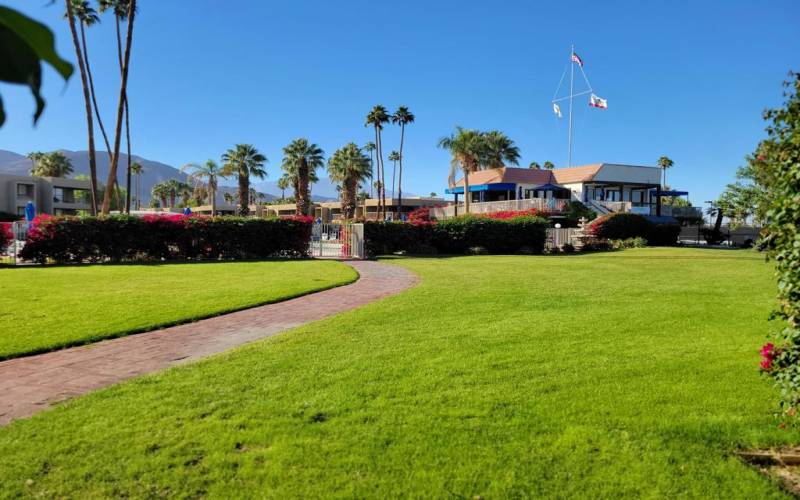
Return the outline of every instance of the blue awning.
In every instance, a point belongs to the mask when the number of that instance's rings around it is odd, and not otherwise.
[[[553,184],[552,183],[548,183],[546,184],[540,185],[533,188],[533,189],[541,191],[568,191],[569,189],[562,186]]]
[[[665,190],[660,191],[661,196],[688,196],[689,192],[687,191]],[[658,191],[657,189],[651,189],[650,191],[651,195],[656,196]]]
[[[492,184],[471,185],[469,189],[470,192],[493,191],[515,191],[517,185],[513,183],[494,183]],[[460,186],[453,188],[449,188],[445,190],[445,194],[464,194],[464,186]]]

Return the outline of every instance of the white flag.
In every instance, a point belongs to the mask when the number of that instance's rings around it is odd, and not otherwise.
[[[601,98],[593,93],[590,96],[589,106],[590,106],[602,109],[607,109],[607,100]]]
[[[557,103],[553,103],[553,110],[556,115],[560,118],[562,117],[562,114],[560,108]]]

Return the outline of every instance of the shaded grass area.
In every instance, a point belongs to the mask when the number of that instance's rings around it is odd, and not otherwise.
[[[785,496],[776,485],[733,457],[733,450],[798,442],[798,432],[778,430],[771,415],[776,394],[758,372],[758,349],[764,340],[775,289],[770,267],[755,253],[688,249],[641,249],[579,256],[480,257],[391,260],[420,274],[423,283],[403,294],[198,363],[117,385],[0,430],[0,495],[80,496],[457,497],[678,497],[769,498]]]
[[[298,296],[354,281],[358,277],[351,267],[332,261],[275,261],[141,265],[111,265],[44,267],[0,268],[0,360],[145,331]]]

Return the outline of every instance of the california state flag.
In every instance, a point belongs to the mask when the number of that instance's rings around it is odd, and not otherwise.
[[[601,98],[593,93],[590,96],[589,105],[596,108],[607,109],[607,100],[602,98]]]

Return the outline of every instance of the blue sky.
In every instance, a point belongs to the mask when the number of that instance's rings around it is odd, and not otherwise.
[[[550,160],[560,167],[566,163],[566,119],[555,119],[550,103],[574,42],[596,93],[610,101],[608,111],[589,109],[584,98],[576,100],[573,164],[604,162],[651,164],[664,154],[676,161],[667,183],[689,191],[695,205],[716,196],[763,135],[762,109],[781,103],[781,83],[789,69],[800,70],[800,3],[795,0],[743,1],[488,2],[482,1],[285,1],[141,0],[131,63],[130,97],[134,154],[175,165],[215,158],[237,142],[251,142],[269,157],[269,178],[278,179],[281,147],[296,137],[306,136],[330,153],[347,142],[366,143],[373,135],[363,125],[365,115],[374,104],[409,106],[418,120],[407,129],[404,191],[422,194],[445,189],[449,157],[435,145],[456,126],[504,130],[521,147],[523,165]],[[80,81],[77,75],[65,86],[49,68],[45,75],[46,112],[36,128],[31,127],[32,99],[23,88],[0,85],[10,120],[0,131],[0,148],[18,151],[87,148]],[[105,122],[111,126],[118,88],[112,18],[89,30],[90,53]],[[55,31],[60,54],[75,60],[60,0],[51,6],[47,0],[12,0],[8,4],[45,22]],[[384,140],[386,154],[399,144],[399,129],[387,127]]]

